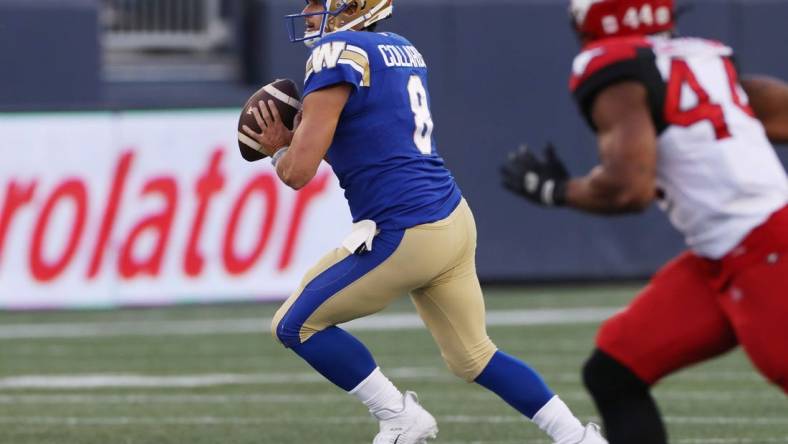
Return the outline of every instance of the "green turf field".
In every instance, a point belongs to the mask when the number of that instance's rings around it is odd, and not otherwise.
[[[86,312],[0,314],[0,443],[114,444],[138,443],[239,444],[284,443],[353,444],[370,443],[377,427],[363,407],[339,390],[318,378],[304,363],[270,339],[267,323],[276,307],[268,305],[226,305],[183,308]],[[624,305],[637,289],[633,287],[579,287],[488,291],[488,312],[504,320],[488,330],[499,348],[523,358],[536,368],[584,420],[595,419],[595,412],[580,383],[579,369],[592,345],[598,320],[582,320],[583,313],[598,317],[605,309]],[[356,334],[370,347],[382,367],[400,388],[418,391],[424,405],[436,415],[441,429],[437,443],[548,443],[538,430],[493,395],[476,386],[457,381],[445,367],[429,334],[422,328],[401,327],[414,311],[406,300],[384,312],[394,321],[386,331],[374,330],[374,325],[358,326]],[[788,399],[754,372],[740,351],[686,371],[667,380],[655,391],[668,422],[673,444],[788,443]],[[534,314],[532,323],[518,321]]]

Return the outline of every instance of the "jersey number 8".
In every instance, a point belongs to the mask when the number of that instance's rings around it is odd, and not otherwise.
[[[415,120],[414,142],[419,151],[425,155],[430,155],[432,152],[432,134],[434,126],[427,99],[427,93],[422,81],[418,75],[412,75],[408,83],[408,90],[411,104],[411,108],[414,114]]]

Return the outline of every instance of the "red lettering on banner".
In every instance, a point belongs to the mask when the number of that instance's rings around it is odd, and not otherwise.
[[[98,291],[97,280],[104,282],[152,279],[192,284],[201,282],[207,271],[223,271],[229,283],[236,276],[259,270],[275,280],[289,280],[304,251],[309,251],[304,232],[325,208],[321,203],[333,193],[331,171],[323,169],[298,193],[293,194],[280,183],[273,170],[235,170],[223,146],[202,147],[185,165],[167,165],[159,176],[150,175],[155,163],[147,161],[148,152],[132,147],[95,160],[87,155],[78,165],[81,176],[63,177],[55,170],[41,170],[29,178],[11,177],[0,182],[0,261],[21,261],[29,267],[23,278],[30,285],[45,283],[49,289],[55,283]],[[24,239],[24,251],[5,250],[17,247],[17,238]],[[29,214],[33,221],[22,228]],[[221,259],[215,253],[221,248]],[[235,291],[231,283],[227,291]],[[72,276],[82,280],[74,283]]]
[[[196,194],[198,202],[196,213],[193,220],[184,256],[183,268],[187,275],[193,277],[199,275],[202,271],[204,264],[204,259],[198,248],[206,214],[208,210],[211,197],[221,191],[224,186],[225,180],[219,168],[223,157],[223,148],[214,150],[210,163],[205,172],[198,181],[196,187]]]
[[[281,256],[277,267],[280,272],[286,270],[291,264],[299,234],[302,232],[301,227],[307,207],[311,201],[318,197],[326,191],[329,177],[329,173],[324,172],[312,180],[296,194],[296,199],[285,242]]]
[[[149,216],[140,221],[131,231],[121,250],[118,265],[118,270],[122,277],[128,279],[143,273],[154,277],[159,274],[161,264],[170,235],[177,205],[177,185],[175,179],[171,177],[161,177],[149,181],[144,186],[142,195],[157,194],[163,198],[165,203],[163,210],[157,214]],[[135,246],[140,236],[150,230],[157,234],[157,241],[154,249],[146,258],[139,260],[134,257]]]
[[[100,270],[103,257],[106,250],[107,244],[116,220],[119,205],[121,201],[126,182],[135,154],[133,151],[126,151],[121,156],[116,167],[112,187],[106,205],[100,228],[87,274],[88,279],[94,279]]]
[[[2,259],[4,249],[4,245],[7,234],[16,213],[20,208],[31,201],[37,185],[37,181],[33,181],[26,185],[20,185],[12,180],[7,186],[2,212],[0,215],[0,259]]]
[[[65,269],[75,253],[83,233],[87,210],[87,193],[84,183],[78,179],[70,179],[59,185],[53,192],[46,202],[39,216],[35,226],[29,258],[30,270],[35,279],[45,282],[53,280]],[[58,259],[51,263],[47,263],[43,257],[43,247],[46,230],[50,221],[52,212],[63,199],[70,199],[74,202],[75,212],[74,222],[65,248]]]
[[[225,268],[230,274],[239,275],[249,270],[262,255],[269,240],[272,231],[277,209],[278,198],[276,182],[271,173],[265,173],[255,177],[247,184],[234,204],[225,232],[223,250],[223,257]],[[244,208],[249,200],[255,194],[259,194],[266,199],[266,216],[264,221],[259,224],[261,230],[255,246],[251,254],[244,258],[237,255],[234,248],[235,236]]]

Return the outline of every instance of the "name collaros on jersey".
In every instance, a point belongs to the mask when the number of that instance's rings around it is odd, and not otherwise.
[[[426,68],[426,64],[423,57],[416,48],[410,45],[378,45],[379,50],[387,67],[413,67]]]

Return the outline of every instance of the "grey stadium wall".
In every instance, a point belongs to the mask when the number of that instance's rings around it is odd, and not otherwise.
[[[97,2],[93,0],[0,0],[0,110],[36,109],[41,106],[56,107],[60,109],[70,109],[88,106],[95,107],[101,105],[101,86],[100,81],[101,67]]]
[[[577,112],[567,89],[569,70],[578,45],[570,27],[564,0],[396,0],[396,17],[381,24],[381,28],[405,35],[419,48],[430,66],[430,91],[439,149],[454,173],[476,215],[479,232],[478,267],[483,281],[516,281],[630,279],[646,277],[683,248],[681,239],[655,207],[641,215],[613,218],[601,218],[568,211],[539,209],[501,190],[497,169],[508,151],[525,142],[538,149],[551,140],[574,174],[586,173],[597,161],[594,139]],[[96,20],[87,0],[0,0],[0,44],[16,43],[0,52],[4,68],[0,72],[0,85],[17,84],[16,90],[0,92],[0,103],[27,110],[45,99],[67,107],[109,107],[99,86],[96,27],[86,26],[81,20]],[[788,1],[762,0],[705,0],[678,4],[691,6],[678,21],[682,34],[721,39],[735,48],[743,73],[768,73],[788,80],[788,30],[783,23],[788,15]],[[246,22],[252,32],[246,54],[253,83],[262,84],[278,77],[302,79],[306,48],[288,43],[282,17],[303,5],[295,0],[248,0]],[[70,56],[67,70],[46,82],[33,77],[54,61],[26,56],[24,51],[45,47],[57,31],[78,33]],[[49,30],[4,26],[14,12],[30,8],[37,3]],[[45,5],[58,5],[57,13],[43,12]],[[73,14],[75,21],[63,20],[64,14]],[[223,106],[236,106],[235,97]],[[200,93],[211,96],[210,87]],[[174,106],[165,101],[157,107]],[[210,101],[222,104],[221,97]]]

